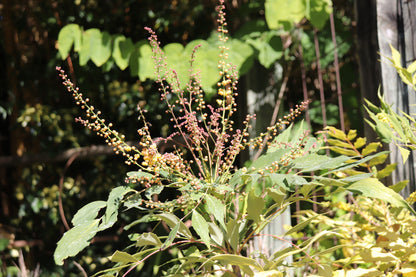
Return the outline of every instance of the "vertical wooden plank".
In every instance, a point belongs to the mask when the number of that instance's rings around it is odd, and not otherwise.
[[[415,59],[415,36],[416,30],[414,21],[416,15],[415,0],[377,0],[377,20],[378,40],[380,49],[381,61],[382,85],[382,90],[388,103],[392,105],[393,109],[400,114],[401,111],[411,114],[416,114],[416,93],[403,84],[398,76],[396,71],[390,64],[386,57],[391,57],[390,45],[399,50],[404,57],[403,66],[406,66]],[[402,192],[403,197],[408,197],[411,192],[415,191],[415,154],[411,154],[407,163],[403,165],[400,153],[392,143],[390,147],[391,152],[390,157],[390,163],[397,163],[397,169],[393,172],[392,177],[393,183],[403,180],[409,180],[409,184]]]
[[[252,125],[252,136],[258,135],[259,133],[264,132],[270,123],[271,119],[277,99],[282,81],[283,69],[277,62],[273,70],[267,70],[259,64],[255,64],[249,73],[244,76],[245,86],[244,90],[246,94],[244,98],[246,103],[248,113],[252,114],[256,114],[256,119]],[[277,251],[291,246],[287,243],[268,236],[256,237],[252,244],[254,253],[265,253],[269,255]],[[262,234],[269,234],[281,236],[286,232],[285,226],[291,226],[291,213],[289,207],[283,214],[279,216],[264,229]],[[249,157],[253,158],[257,151],[255,150],[249,153]],[[289,257],[286,262],[291,262],[293,258]],[[293,276],[293,273],[286,273],[290,276]]]
[[[378,52],[379,52],[377,32],[377,19],[376,0],[355,0],[356,28],[356,39],[359,68],[361,95],[361,101],[363,104],[365,99],[378,106],[380,103],[377,96],[377,92],[381,82],[381,69],[379,60],[380,58]],[[376,141],[377,135],[373,129],[368,125],[364,123],[364,133],[366,138],[370,141]],[[363,111],[362,111],[365,118],[369,119],[369,116]]]

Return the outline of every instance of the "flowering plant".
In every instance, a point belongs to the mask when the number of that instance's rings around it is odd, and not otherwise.
[[[126,276],[134,270],[140,270],[144,264],[157,254],[163,252],[172,257],[165,264],[156,264],[162,274],[171,276],[200,275],[208,276],[217,273],[227,276],[283,276],[282,269],[286,264],[285,258],[298,253],[303,264],[316,263],[315,259],[307,254],[307,249],[320,238],[333,233],[329,231],[320,232],[296,246],[286,237],[300,229],[305,223],[290,228],[286,234],[261,234],[262,230],[292,204],[299,201],[312,201],[312,195],[331,184],[348,190],[348,184],[370,176],[365,174],[358,177],[334,180],[328,177],[331,173],[348,170],[362,163],[361,159],[352,160],[347,156],[332,158],[318,153],[321,143],[300,128],[296,130],[289,124],[307,107],[307,102],[303,102],[275,124],[256,137],[250,137],[250,123],[256,116],[248,115],[244,120],[242,129],[237,128],[235,121],[238,75],[235,68],[228,61],[227,33],[223,0],[221,0],[218,9],[218,34],[220,43],[219,76],[215,106],[207,103],[204,98],[199,71],[192,66],[200,46],[195,47],[190,60],[189,82],[184,86],[180,84],[177,71],[168,69],[166,59],[156,35],[151,29],[147,27],[162,101],[166,102],[174,130],[167,138],[153,138],[150,133],[145,110],[138,106],[142,127],[137,130],[140,137],[139,146],[132,146],[125,141],[125,137],[115,130],[112,123],[107,123],[101,115],[70,81],[61,68],[57,68],[64,84],[82,109],[86,112],[86,119],[78,118],[77,120],[106,140],[116,153],[124,156],[126,164],[135,166],[137,170],[127,173],[126,185],[114,188],[106,201],[96,201],[88,204],[79,210],[72,220],[74,227],[66,232],[58,244],[54,257],[57,264],[62,264],[65,259],[76,254],[89,245],[90,240],[99,232],[109,228],[116,222],[121,206],[124,210],[137,209],[138,219],[124,228],[130,232],[136,224],[144,222],[157,222],[156,227],[150,232],[128,234],[133,244],[124,251],[117,251],[109,258],[116,263],[114,267],[96,274],[107,276],[120,273]],[[262,253],[251,248],[249,243],[257,236],[268,236],[287,242],[289,246],[271,253]],[[267,149],[266,153],[246,167],[237,168],[237,158],[241,151],[248,149]],[[170,152],[161,151],[168,142],[175,142]],[[160,197],[167,190],[169,197]],[[355,191],[361,188],[356,184]]]

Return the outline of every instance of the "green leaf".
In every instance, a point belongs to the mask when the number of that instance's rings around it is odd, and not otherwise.
[[[111,261],[117,263],[121,263],[125,264],[130,263],[134,263],[138,261],[135,257],[130,254],[126,252],[122,252],[117,250],[116,251],[110,258]],[[111,276],[113,276],[112,274]]]
[[[335,146],[330,146],[329,149],[334,152],[339,153],[339,154],[351,157],[357,156],[359,154],[353,150],[347,149],[341,147]]]
[[[397,165],[395,164],[390,164],[388,165],[384,168],[382,170],[378,171],[376,176],[377,176],[378,179],[380,179],[384,178],[388,176],[395,170]]]
[[[122,35],[119,35],[114,38],[114,43],[112,55],[113,58],[118,67],[122,70],[124,70],[129,64],[130,57],[134,49],[134,46],[132,40]]]
[[[227,230],[226,234],[228,243],[230,244],[231,248],[237,251],[239,244],[239,232],[240,224],[237,220],[233,219],[229,219],[229,220],[227,223]]]
[[[214,217],[224,229],[226,229],[225,222],[225,207],[223,203],[217,198],[215,197],[210,195],[206,195],[204,199],[206,200],[206,206],[207,212],[213,215]]]
[[[212,222],[208,222],[209,227],[209,231],[211,239],[218,245],[220,246],[224,246],[224,234],[221,230],[216,224]]]
[[[277,29],[282,27],[286,30],[289,30],[295,24],[301,21],[305,17],[306,5],[304,1],[300,0],[266,0],[265,5],[265,16],[267,24],[270,29]]]
[[[290,151],[290,149],[288,148],[280,148],[273,152],[269,152],[261,156],[251,164],[251,168],[252,167],[256,169],[261,169],[272,165],[272,163],[279,160],[284,155]]]
[[[408,185],[409,181],[410,180],[405,180],[401,181],[393,185],[392,185],[388,187],[397,193],[399,193],[401,191]]]
[[[124,195],[130,192],[134,191],[134,190],[128,187],[124,186],[120,186],[115,188],[110,192],[109,197],[107,201],[107,206],[105,214],[104,214],[102,223],[100,225],[100,230],[102,230],[106,229],[110,227],[117,221],[118,211],[119,208]]]
[[[110,34],[108,32],[104,32],[100,33],[95,31],[91,37],[90,36],[91,41],[90,42],[95,45],[94,46],[95,48],[90,50],[92,51],[90,53],[91,59],[97,67],[99,67],[103,65],[111,56],[111,44],[112,42]]]
[[[398,146],[398,148],[401,154],[403,162],[403,164],[405,164],[409,156],[410,152],[409,150],[402,147]]]
[[[169,247],[171,247],[170,246],[176,237],[178,233],[178,231],[180,227],[180,223],[183,223],[180,221],[173,227],[169,234],[167,239],[165,241],[161,247],[161,249],[165,249]]]
[[[310,13],[307,17],[310,21],[313,26],[318,29],[322,29],[329,18],[329,17],[332,12],[332,1],[330,0],[310,0]]]
[[[99,210],[105,207],[107,203],[106,201],[95,201],[86,205],[79,210],[77,212],[74,216],[72,220],[73,225],[75,226],[79,225],[92,221],[97,217]]]
[[[153,195],[157,195],[161,193],[163,191],[164,187],[163,185],[154,185],[152,186],[146,190],[145,194],[146,198],[151,199]]]
[[[99,230],[99,225],[100,219],[96,219],[94,220],[85,222],[82,224],[78,225],[64,233],[63,237],[59,241],[56,249],[54,253],[54,260],[57,265],[63,265],[63,260],[69,257],[75,256],[86,247],[90,244],[90,240],[94,237]]]
[[[208,259],[208,261],[212,261],[214,260],[222,262],[228,265],[228,264],[232,265],[241,266],[250,266],[255,268],[256,270],[260,271],[264,270],[262,268],[255,259],[248,258],[240,255],[228,254],[220,254],[212,257],[213,258]]]
[[[148,246],[150,245],[160,247],[162,246],[162,243],[157,235],[153,233],[149,232],[148,232],[140,235],[137,240],[136,245],[137,247],[144,246]]]
[[[354,143],[354,147],[357,149],[359,149],[365,145],[366,143],[366,138],[359,137]]]
[[[354,140],[356,138],[357,134],[357,130],[355,130],[351,129],[351,131],[350,129],[347,135],[347,139],[350,141]]]
[[[365,156],[366,156],[372,153],[377,151],[377,150],[381,145],[381,143],[377,142],[373,142],[369,144],[362,150],[362,155]]]
[[[261,221],[261,217],[263,209],[265,205],[265,201],[262,197],[258,196],[255,195],[255,191],[252,188],[248,194],[248,206],[247,210],[248,214],[247,218],[252,220],[256,223],[258,223]]]
[[[346,189],[354,193],[357,193],[364,196],[369,197],[376,198],[380,200],[384,201],[393,205],[393,206],[405,208],[415,215],[416,213],[402,197],[397,193],[391,189],[383,185],[378,179],[372,178],[367,178],[354,183],[351,185],[346,187]]]
[[[390,44],[390,46],[392,53],[392,61],[394,65],[394,66],[402,68],[401,67],[401,56],[399,52]]]
[[[101,33],[99,29],[93,28],[85,31],[82,35],[82,39],[81,48],[79,52],[79,64],[82,66],[86,65],[87,63],[90,59],[92,55],[96,50],[96,45],[97,41],[101,41]]]
[[[175,75],[171,74],[171,72],[168,72],[167,76],[167,81],[172,84],[172,83],[179,82],[179,88],[184,88],[188,82],[189,78],[188,73],[190,68],[189,61],[191,57],[184,54],[184,48],[182,44],[178,43],[171,43],[164,46],[163,50],[166,56],[167,65],[170,70],[175,70],[177,78],[176,80]]]
[[[346,142],[340,140],[332,139],[327,139],[327,141],[331,147],[334,146],[336,146],[344,148],[353,149],[353,146],[350,144]]]
[[[58,35],[58,50],[63,60],[67,58],[72,47],[74,44],[74,47],[75,51],[79,51],[81,44],[81,31],[80,27],[76,24],[71,24],[64,26],[60,31]]]
[[[170,228],[174,228],[178,225],[179,225],[178,230],[178,232],[186,237],[191,238],[192,238],[192,235],[190,231],[182,221],[175,215],[171,213],[163,213],[159,214],[155,214],[154,216],[164,221]]]
[[[254,61],[253,62],[254,51],[252,47],[246,43],[240,40],[236,39],[231,39],[228,43],[228,47],[230,48],[228,61],[233,65],[236,66],[240,76],[246,73],[251,67]]]
[[[275,202],[277,205],[278,206],[282,206],[284,200],[286,196],[287,195],[283,192],[279,190],[277,190],[273,188],[267,188],[267,195],[271,197]]]
[[[151,79],[156,77],[155,74],[154,63],[152,59],[152,55],[153,55],[151,47],[147,40],[141,40],[135,44],[134,49],[131,55],[129,63],[130,70],[131,76],[138,76],[141,81],[145,81],[147,78]]]
[[[208,248],[209,249],[211,248],[210,244],[209,227],[208,223],[207,222],[202,215],[200,215],[195,209],[192,214],[192,226],[197,233]]]
[[[416,61],[412,62],[407,68],[407,71],[412,74],[416,72]]]

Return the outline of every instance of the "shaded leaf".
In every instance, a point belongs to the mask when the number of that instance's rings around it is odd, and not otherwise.
[[[192,238],[192,235],[190,231],[186,226],[178,217],[171,213],[163,213],[159,214],[153,215],[158,218],[166,222],[165,223],[171,228],[176,228],[177,224],[179,226],[178,228],[178,232],[183,235],[189,238]]]

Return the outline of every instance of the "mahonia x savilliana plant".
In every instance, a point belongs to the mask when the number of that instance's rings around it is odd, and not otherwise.
[[[212,189],[212,184],[226,184],[234,171],[234,164],[239,153],[248,147],[257,148],[264,148],[264,138],[271,140],[283,126],[287,125],[305,109],[307,102],[303,102],[282,119],[255,138],[249,138],[250,122],[256,115],[247,115],[243,122],[244,128],[239,130],[232,118],[237,109],[236,96],[237,98],[238,73],[233,65],[228,62],[227,33],[223,0],[217,8],[218,16],[218,36],[221,43],[219,47],[220,53],[218,65],[220,80],[217,84],[218,98],[215,107],[206,103],[200,83],[200,73],[191,66],[200,46],[195,47],[190,60],[191,68],[189,75],[189,81],[184,89],[178,78],[176,71],[168,69],[166,58],[160,46],[157,36],[151,28],[145,28],[150,34],[149,39],[153,52],[153,58],[162,102],[166,102],[173,126],[176,131],[166,138],[152,138],[145,116],[146,111],[138,107],[139,117],[142,121],[143,127],[137,130],[140,137],[140,147],[130,146],[125,140],[125,136],[113,129],[113,124],[105,121],[101,116],[101,111],[96,110],[77,88],[72,83],[61,68],[57,67],[64,84],[72,94],[77,103],[86,113],[87,119],[78,118],[77,120],[106,140],[107,144],[114,148],[115,153],[124,155],[126,164],[137,166],[143,174],[130,174],[126,181],[132,183],[141,183],[147,188],[154,186],[161,186],[167,183],[178,187],[196,191]],[[183,147],[177,147],[174,152],[160,153],[158,147],[159,143],[165,143],[178,137],[182,137]],[[182,203],[185,208],[193,198],[181,197],[174,201]],[[162,203],[155,203],[150,199],[150,206],[163,208],[172,207],[170,202],[167,206]],[[185,159],[185,152],[189,153],[191,158]]]

